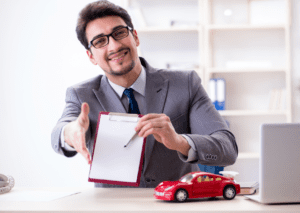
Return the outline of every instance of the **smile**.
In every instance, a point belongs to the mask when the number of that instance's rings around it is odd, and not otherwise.
[[[129,51],[128,49],[124,49],[126,50],[121,50],[121,51],[117,53],[112,55],[112,56],[107,59],[111,61],[117,62],[121,60],[126,56]]]

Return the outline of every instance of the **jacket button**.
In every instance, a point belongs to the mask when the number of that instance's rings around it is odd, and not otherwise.
[[[147,178],[145,179],[148,184],[151,180],[150,178],[149,178]]]
[[[212,155],[211,154],[207,154],[207,159],[211,159],[210,160],[212,159]]]

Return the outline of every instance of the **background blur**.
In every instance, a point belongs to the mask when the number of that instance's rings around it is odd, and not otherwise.
[[[91,0],[53,0],[49,1],[39,0],[0,0],[0,126],[0,173],[14,176],[17,186],[44,187],[72,187],[76,186],[85,187],[93,187],[93,184],[88,182],[89,166],[80,154],[72,158],[67,158],[55,153],[51,146],[50,136],[52,129],[61,115],[64,107],[65,92],[68,87],[74,84],[103,73],[99,67],[91,64],[82,45],[78,41],[75,32],[75,27],[79,11]],[[292,62],[292,82],[293,94],[292,98],[293,122],[300,122],[300,93],[298,89],[300,85],[300,1],[292,0],[291,54]],[[165,56],[153,50],[149,56],[143,55],[154,67],[164,67],[166,62],[159,60]],[[151,38],[155,39],[154,45],[164,45],[164,41],[156,34],[149,38],[145,37],[143,41],[151,42]],[[185,16],[188,12],[182,12],[181,8],[169,8],[180,17]],[[168,55],[182,54],[175,46]],[[192,64],[196,59],[193,54],[185,54]],[[164,20],[156,20],[154,15],[149,14],[148,20],[160,22]],[[194,52],[193,45],[188,43],[186,48]],[[187,33],[186,37],[193,38],[194,34]],[[115,4],[122,4],[121,0],[114,0]],[[164,0],[160,0],[161,4],[164,4]],[[251,54],[264,54],[257,52]]]

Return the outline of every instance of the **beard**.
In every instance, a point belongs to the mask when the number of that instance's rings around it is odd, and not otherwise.
[[[122,71],[115,71],[112,69],[110,69],[108,73],[115,76],[120,76],[125,75],[131,71],[135,66],[135,62],[133,59],[130,64],[126,67],[123,68]]]
[[[110,69],[108,70],[103,70],[107,73],[114,76],[120,76],[125,75],[131,71],[135,66],[135,62],[133,59],[130,64],[127,66],[122,68],[122,70],[120,71],[112,70],[114,69],[110,67]],[[120,49],[116,52],[111,53],[108,57],[111,55],[115,54],[119,52],[123,51],[127,49],[127,51],[126,55],[131,53],[131,50],[128,48],[122,48]],[[123,65],[124,62],[123,61],[119,64],[122,65]]]

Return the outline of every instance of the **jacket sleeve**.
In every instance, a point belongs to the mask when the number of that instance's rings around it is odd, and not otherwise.
[[[189,116],[190,134],[185,134],[190,138],[191,138],[195,145],[197,159],[189,163],[195,163],[212,166],[226,166],[234,164],[238,155],[238,149],[235,138],[231,131],[229,129],[224,119],[223,119],[215,108],[203,87],[202,87],[200,78],[194,70],[189,76],[189,85],[190,105]],[[182,156],[178,156],[183,160]]]
[[[70,122],[76,120],[79,115],[81,111],[81,104],[82,104],[77,95],[76,90],[72,87],[71,87],[67,89],[65,103],[66,101],[66,104],[61,117],[58,121],[52,132],[51,137],[51,141],[52,147],[54,151],[67,157],[72,157],[76,155],[78,153],[75,151],[68,151],[61,147],[61,136],[63,127]],[[91,136],[90,131],[90,127],[86,134],[86,141],[90,141],[89,140]]]

